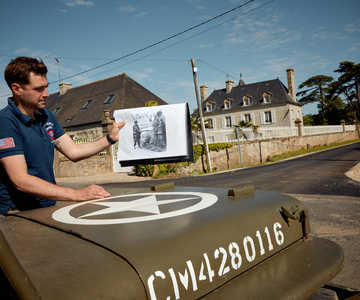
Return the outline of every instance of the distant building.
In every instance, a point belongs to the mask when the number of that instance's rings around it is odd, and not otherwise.
[[[75,139],[81,139],[98,138],[103,136],[102,122],[105,118],[104,111],[109,110],[111,119],[115,110],[139,107],[144,107],[146,102],[151,101],[155,101],[160,105],[165,105],[167,103],[128,76],[124,73],[119,75],[84,85],[72,88],[72,84],[63,82],[59,84],[59,93],[51,94],[47,101],[46,107],[54,112],[62,127],[65,128],[66,132]]]
[[[302,122],[302,105],[296,100],[294,73],[294,69],[287,69],[288,88],[278,79],[270,80],[256,83],[246,84],[241,76],[239,84],[235,85],[233,81],[226,81],[226,88],[215,90],[209,95],[208,86],[201,86],[200,91],[202,104],[201,108],[205,119],[210,119],[214,130],[230,128],[238,124],[241,120],[248,122],[251,120],[254,125],[267,126],[295,126],[295,120],[299,118]],[[200,114],[197,109],[191,116],[196,117]]]

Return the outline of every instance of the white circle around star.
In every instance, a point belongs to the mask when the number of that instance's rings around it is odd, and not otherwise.
[[[194,192],[174,192],[170,193],[151,193],[133,194],[118,196],[78,203],[60,208],[52,214],[52,218],[57,221],[62,223],[78,225],[107,225],[132,223],[157,220],[174,217],[191,213],[207,208],[216,203],[218,199],[215,195],[206,193]],[[191,200],[199,200],[196,204],[183,208],[161,213],[158,206],[180,202],[189,201]],[[103,209],[76,217],[71,215],[71,210],[89,204],[102,205]],[[136,217],[120,218],[96,218],[96,216],[109,215],[127,211],[131,211],[147,213],[149,215]],[[127,199],[134,196],[138,198],[129,202]],[[162,200],[158,200],[156,196],[161,196]],[[108,200],[117,199],[121,201],[108,201]],[[162,199],[168,195],[170,199]]]

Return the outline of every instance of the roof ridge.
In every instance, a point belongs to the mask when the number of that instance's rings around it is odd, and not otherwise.
[[[75,89],[83,87],[96,83],[111,79],[122,76],[124,76],[128,77],[128,76],[125,72],[114,76],[102,79],[96,81],[81,85],[74,87],[70,88],[72,89]],[[60,93],[58,92],[54,92],[56,93],[52,93],[55,94]]]
[[[281,83],[280,79],[278,78],[276,78],[274,79],[267,80],[251,83],[243,85],[237,85],[233,86],[233,90],[234,88],[238,88],[242,87],[243,88],[251,85],[262,84],[267,83],[265,82],[278,81]],[[226,90],[225,86],[224,88],[216,89],[213,91],[219,91]]]

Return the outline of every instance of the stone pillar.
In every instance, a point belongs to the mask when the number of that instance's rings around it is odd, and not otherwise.
[[[340,124],[341,124],[343,128],[343,132],[347,131],[346,130],[345,125],[345,121],[343,120],[341,120]]]
[[[298,117],[295,121],[295,124],[298,128],[298,135],[299,137],[303,136],[303,129],[302,122]]]
[[[105,119],[101,121],[102,129],[103,136],[106,136],[110,131],[112,125],[114,121],[110,119],[110,110],[104,110],[104,113]],[[112,147],[109,147],[109,154],[113,155],[112,151]]]
[[[354,124],[360,138],[360,128],[358,123],[357,120],[354,120]]]
[[[110,110],[104,110],[104,114],[105,118],[101,123],[102,127],[103,136],[106,136],[110,131],[112,125],[114,121],[110,119]]]

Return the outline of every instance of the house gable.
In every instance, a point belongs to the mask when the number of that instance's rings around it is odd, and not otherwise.
[[[46,107],[51,111],[56,112],[56,116],[61,125],[65,128],[100,123],[104,118],[104,110],[109,110],[111,117],[115,110],[139,107],[144,107],[146,102],[151,101],[155,101],[160,105],[168,104],[125,74],[123,74],[77,87],[69,89],[62,95],[59,93],[51,94],[47,100]]]
[[[225,89],[214,90],[214,91],[202,104],[203,111],[206,112],[206,104],[212,102],[212,112],[222,112],[224,109],[224,103],[230,99],[231,99],[231,109],[240,109],[249,106],[253,108],[258,106],[262,106],[270,104],[289,103],[300,105],[297,101],[293,100],[288,94],[287,88],[283,85],[279,79],[272,80],[249,84],[245,84],[232,87],[231,91],[227,93]],[[244,99],[249,99],[249,105],[244,105]],[[197,109],[194,114],[195,115],[199,114],[198,113]],[[264,100],[268,99],[268,103]]]

